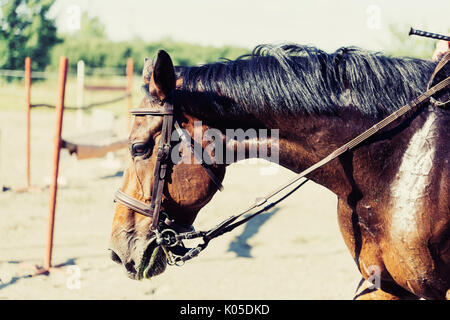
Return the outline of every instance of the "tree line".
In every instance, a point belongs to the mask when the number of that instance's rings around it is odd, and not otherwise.
[[[133,58],[135,72],[141,72],[145,57],[153,58],[158,49],[164,49],[172,54],[175,65],[193,65],[212,62],[219,58],[234,59],[249,52],[247,48],[228,46],[217,47],[196,45],[191,43],[176,41],[168,38],[157,41],[149,42],[139,39],[118,42],[112,41],[106,35],[104,26],[97,17],[89,17],[85,11],[82,15],[80,29],[70,34],[58,34],[54,19],[48,18],[48,13],[55,0],[9,0],[1,3],[0,22],[0,69],[8,69],[19,70],[24,68],[24,61],[27,56],[31,57],[34,71],[57,70],[60,55],[68,57],[71,71],[76,70],[77,60],[84,60],[87,72],[95,73],[95,68],[116,68],[125,70],[127,58]]]
[[[48,13],[55,0],[8,0],[0,2],[0,69],[23,69],[25,57],[31,57],[34,71],[57,70],[60,56],[68,56],[71,70],[74,71],[78,60],[84,60],[87,73],[95,74],[95,68],[113,68],[125,71],[126,62],[127,58],[133,58],[135,72],[142,70],[144,57],[152,58],[159,49],[164,49],[170,53],[174,60],[174,65],[194,65],[213,62],[221,58],[234,59],[241,55],[249,53],[250,49],[232,46],[215,47],[211,46],[203,46],[185,42],[175,41],[169,38],[151,42],[147,42],[141,39],[117,42],[112,41],[107,37],[104,26],[97,17],[89,17],[85,11],[82,15],[79,31],[68,34],[58,34],[54,19],[48,18]],[[429,59],[434,49],[434,42],[427,39],[409,39],[403,28],[394,25],[390,25],[392,40],[386,47],[385,53],[396,56],[412,56]]]

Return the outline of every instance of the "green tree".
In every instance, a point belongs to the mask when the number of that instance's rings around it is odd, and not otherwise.
[[[38,70],[44,70],[46,66],[50,63],[50,52],[53,46],[61,41],[57,36],[57,31],[54,20],[48,17],[48,13],[55,0],[8,0],[0,2],[1,7],[0,24],[0,68],[11,69],[23,69],[25,59],[28,55],[32,59],[33,69]]]
[[[190,65],[194,65],[216,61],[221,58],[233,59],[250,51],[245,48],[226,46],[220,47],[204,46],[180,41],[176,41],[170,38],[164,38],[157,41],[147,42],[141,39],[136,38],[125,41],[113,41],[108,38],[105,31],[105,27],[98,17],[89,16],[86,12],[83,12],[81,19],[80,29],[74,32],[62,34],[59,36],[64,39],[64,42],[56,46],[52,52],[52,63],[50,68],[57,71],[59,56],[66,56],[69,60],[69,65],[72,72],[76,72],[77,60],[83,60],[86,67],[86,74],[92,75],[96,72],[93,68],[110,68],[121,69],[125,72],[127,58],[133,58],[135,71],[140,74],[145,57],[153,58],[159,49],[164,49],[170,53],[175,65],[181,66]],[[103,74],[101,70],[97,71]]]

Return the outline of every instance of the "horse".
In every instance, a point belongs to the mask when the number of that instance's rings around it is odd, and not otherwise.
[[[309,45],[259,45],[249,54],[233,60],[224,60],[197,66],[174,66],[168,53],[160,49],[155,60],[146,59],[143,72],[145,96],[138,108],[159,110],[164,101],[173,98],[173,117],[205,151],[210,142],[195,140],[195,129],[203,133],[210,129],[219,131],[218,139],[224,150],[207,150],[213,162],[207,165],[221,183],[228,165],[244,158],[259,157],[250,150],[267,148],[278,153],[278,164],[297,173],[314,164],[340,146],[424,92],[437,62],[413,58],[392,57],[354,47],[342,47],[331,54]],[[362,277],[354,299],[444,299],[450,295],[450,231],[449,162],[450,114],[446,110],[427,104],[403,116],[355,148],[340,154],[337,158],[307,175],[309,179],[331,190],[338,198],[337,216],[342,237]],[[154,242],[156,232],[152,225],[154,218],[142,215],[119,202],[114,213],[111,236],[111,258],[123,266],[131,279],[151,278],[163,272],[168,264],[165,254]],[[211,200],[218,189],[217,184],[195,159],[192,153],[179,149],[180,157],[189,159],[167,166],[167,180],[161,192],[161,209],[172,221],[187,228],[192,225],[199,211]],[[129,138],[130,164],[124,172],[121,192],[148,205],[153,192],[159,142],[162,138],[163,117],[148,115],[134,118]],[[226,129],[278,129],[278,137],[254,137],[244,140],[227,136]],[[213,160],[219,151],[232,153],[234,157],[226,163]],[[243,146],[244,156],[237,156],[238,148]],[[379,284],[373,286],[374,275]]]

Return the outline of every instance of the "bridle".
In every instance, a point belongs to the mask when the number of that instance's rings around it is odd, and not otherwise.
[[[214,173],[202,160],[202,156],[198,154],[188,141],[194,140],[187,138],[189,134],[182,130],[174,117],[174,92],[164,101],[154,100],[159,104],[159,108],[135,108],[130,110],[131,114],[137,116],[163,116],[163,121],[160,142],[157,151],[152,195],[150,205],[129,196],[120,190],[115,193],[115,201],[142,215],[153,218],[150,229],[155,233],[156,245],[162,247],[169,265],[182,265],[186,261],[196,257],[201,251],[205,249],[211,240],[232,230],[260,214],[268,210],[291,195],[308,181],[307,175],[348,151],[354,148],[406,113],[415,111],[421,105],[435,94],[450,86],[450,76],[436,84],[416,98],[342,146],[277,189],[262,197],[256,198],[256,202],[239,214],[230,217],[218,225],[207,231],[195,231],[193,226],[182,225],[170,218],[167,213],[161,212],[162,195],[164,186],[166,182],[167,167],[170,163],[171,137],[173,129],[177,131],[182,141],[187,144],[193,155],[219,190],[223,190],[220,180]],[[186,248],[182,240],[200,238],[204,241],[193,248]],[[450,59],[450,53],[447,53],[437,66],[430,83],[435,75]],[[289,187],[293,188],[278,199],[267,204],[269,200]],[[255,212],[250,214],[251,211],[259,207],[263,207]],[[298,183],[301,178],[306,179]],[[165,219],[161,219],[162,214]]]
[[[193,141],[187,132],[183,131],[177,121],[174,122],[173,91],[170,96],[164,100],[151,99],[159,105],[159,108],[134,108],[129,110],[131,114],[137,116],[162,116],[163,120],[161,132],[161,138],[157,150],[156,159],[153,177],[154,177],[151,201],[150,205],[129,196],[120,189],[116,191],[115,200],[130,209],[138,213],[153,219],[150,230],[154,232],[156,236],[156,243],[164,249],[169,264],[175,264],[174,254],[178,255],[182,252],[186,253],[182,242],[172,238],[181,234],[186,237],[195,235],[196,234],[192,225],[186,225],[177,223],[161,210],[163,190],[166,182],[166,175],[170,159],[172,131],[175,129],[179,135],[180,139],[185,143],[193,155],[197,162],[201,164],[206,173],[219,190],[222,191],[223,187],[220,180],[202,159],[202,155],[199,155],[196,150],[188,141]],[[165,216],[164,220],[160,219],[161,214]]]

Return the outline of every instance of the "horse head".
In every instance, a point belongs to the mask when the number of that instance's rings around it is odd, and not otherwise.
[[[158,162],[158,148],[162,145],[164,120],[164,116],[146,114],[134,117],[129,140],[129,167],[125,170],[121,192],[128,198],[138,200],[142,204],[150,205],[155,186],[155,168],[166,163],[165,174],[161,188],[160,215],[160,222],[185,230],[189,230],[200,209],[208,203],[218,189],[217,185],[222,181],[225,173],[225,165],[210,164],[206,172],[204,167],[185,144],[175,144],[169,141],[172,146],[169,158],[162,162]],[[163,272],[166,267],[166,257],[161,247],[156,244],[156,230],[151,226],[155,224],[155,216],[139,214],[136,210],[119,202],[114,215],[111,239],[111,258],[124,266],[129,276],[134,279],[149,278]],[[146,58],[143,74],[145,91],[147,95],[136,110],[160,110],[165,103],[173,103],[177,80],[172,60],[166,52],[160,50],[154,62]],[[194,123],[197,119],[176,108],[178,100],[173,111],[173,121],[190,136],[194,136]],[[207,130],[206,125],[196,130]],[[171,125],[167,130],[174,130]],[[210,175],[214,175],[215,179],[211,179]],[[159,170],[156,177],[161,174]]]

